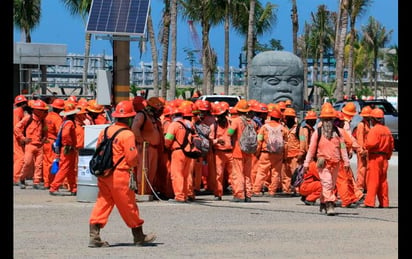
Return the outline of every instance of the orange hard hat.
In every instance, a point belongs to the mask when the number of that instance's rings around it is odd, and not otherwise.
[[[222,114],[225,113],[226,110],[222,105],[218,104],[214,104],[216,105],[212,105],[212,110],[211,114],[217,116]]]
[[[303,119],[308,120],[314,119],[315,120],[317,119],[317,115],[315,111],[311,110],[307,112],[305,118]]]
[[[88,106],[86,109],[91,112],[98,113],[99,113],[103,112],[104,108],[104,106],[97,103],[98,102],[94,99],[90,100],[89,99]]]
[[[345,119],[344,114],[340,111],[336,111],[336,118],[340,120],[340,121],[344,121]]]
[[[17,95],[14,100],[14,105],[24,102],[27,102],[28,101],[26,97],[23,95]]]
[[[269,112],[268,111],[268,108],[266,104],[264,103],[259,103],[255,104],[253,107],[252,105],[252,110],[256,112],[265,113]]]
[[[384,113],[382,109],[378,108],[375,108],[370,112],[370,116],[374,118],[384,118]]]
[[[198,109],[201,111],[210,111],[211,109],[211,105],[209,101],[205,100],[201,100],[201,101],[197,103]]]
[[[342,107],[342,111],[345,115],[349,116],[353,116],[357,113],[356,110],[356,106],[354,102],[348,102],[348,104],[347,102],[343,108]]]
[[[229,109],[228,109],[230,114],[237,114],[238,112],[236,108],[234,107],[229,107]]]
[[[322,104],[321,109],[321,110],[327,107],[333,108],[333,106],[330,102],[326,102]]]
[[[112,114],[113,117],[116,118],[123,118],[134,117],[136,114],[136,112],[133,107],[133,103],[129,100],[122,100],[124,101],[120,101],[116,106],[115,110]]]
[[[273,103],[269,103],[267,106],[268,110],[268,112],[271,112],[277,105]]]
[[[286,107],[290,107],[292,105],[292,101],[289,99],[288,98],[285,102]]]
[[[65,104],[64,100],[60,98],[57,98],[52,102],[51,107],[58,109],[62,109],[63,111]]]
[[[66,116],[78,113],[81,110],[77,108],[76,107],[75,103],[68,101],[66,101],[65,104],[63,111],[62,111],[58,114],[61,116]]]
[[[49,108],[47,104],[43,101],[41,99],[37,99],[36,101],[35,99],[31,106],[31,108],[41,110],[48,110]]]
[[[163,114],[164,115],[166,116],[171,115],[172,109],[173,108],[169,105],[167,105],[164,107]]]
[[[336,112],[334,108],[332,107],[327,106],[323,108],[322,108],[319,118],[323,119],[324,118],[335,118],[336,116]]]
[[[286,108],[286,103],[282,101],[281,101],[277,103],[279,108],[281,111],[286,109],[287,107]]]
[[[158,97],[152,97],[148,99],[147,104],[148,105],[152,107],[157,110],[161,110],[159,109],[163,108],[164,104]]]
[[[86,106],[82,106],[84,107],[78,105],[77,108],[81,110],[76,114],[86,114],[87,113]]]
[[[239,101],[238,102],[235,107],[236,107],[237,111],[244,112],[249,112],[251,109],[250,105],[248,103],[245,99],[242,99]]]
[[[172,108],[171,113],[171,115],[182,114],[183,113],[181,109],[182,108],[177,107],[173,107],[175,108]]]
[[[224,101],[220,101],[219,104],[225,111],[229,109],[230,106],[228,102]]]
[[[289,107],[288,108],[287,107],[283,113],[284,116],[287,116],[296,117],[296,113],[294,109]]]
[[[280,119],[282,118],[282,114],[279,109],[275,108],[273,110],[269,112],[269,116],[272,117]]]
[[[178,108],[182,111],[183,115],[183,116],[187,117],[185,116],[193,116],[192,108],[193,107],[189,106],[185,105],[187,106],[181,106]]]
[[[144,108],[147,104],[146,98],[145,100],[142,96],[135,96],[132,101],[133,107],[136,112],[141,110],[144,109]]]
[[[370,112],[371,114],[372,108],[368,105],[364,107],[363,107],[360,113],[360,116],[365,117],[370,117]]]

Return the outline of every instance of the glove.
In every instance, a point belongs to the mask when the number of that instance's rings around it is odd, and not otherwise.
[[[320,168],[324,168],[326,164],[325,161],[325,159],[323,158],[318,158],[317,161],[317,167]]]

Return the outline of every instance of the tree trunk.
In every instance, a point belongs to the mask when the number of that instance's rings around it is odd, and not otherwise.
[[[153,75],[153,84],[154,96],[159,96],[159,75],[158,60],[157,47],[156,43],[154,30],[152,21],[151,12],[150,12],[148,17],[147,26],[149,39],[151,46],[152,63]]]
[[[293,30],[292,34],[293,36],[293,52],[296,56],[297,54],[297,35],[299,28],[298,16],[298,12],[297,7],[296,0],[292,0],[292,15],[291,15]]]
[[[336,31],[337,34],[339,34],[337,43],[335,41],[336,59],[336,88],[334,96],[338,101],[343,99],[344,75],[344,54],[345,40],[347,31],[348,19],[348,14],[347,7],[348,5],[347,0],[341,0],[340,8],[339,13],[341,13],[340,18],[338,21],[338,28]]]
[[[225,36],[225,40],[224,59],[224,94],[229,94],[229,45],[229,41],[230,43],[229,37],[229,33],[230,19],[229,12],[230,0],[228,0],[228,3],[226,4],[225,17],[224,32]]]
[[[163,98],[167,99],[167,85],[168,65],[168,55],[169,43],[170,23],[170,14],[167,9],[164,14],[163,34],[162,45],[163,43],[162,54],[162,74],[161,89],[161,93]]]
[[[176,75],[177,53],[177,0],[172,0],[171,3],[171,62],[169,78],[170,85],[170,89],[169,93],[172,100],[176,98]]]
[[[251,66],[251,62],[253,57],[253,43],[255,32],[254,33],[255,17],[255,11],[256,1],[254,0],[250,0],[249,15],[248,27],[247,46],[247,65],[245,73],[244,90],[244,95],[247,100],[248,98],[248,88],[249,90],[248,83],[248,77],[250,73]]]
[[[83,86],[83,91],[82,91],[86,96],[88,93],[88,88],[89,90],[88,83],[88,76],[89,58],[90,53],[91,37],[91,33],[86,32],[85,37],[85,52],[83,70],[82,80]]]

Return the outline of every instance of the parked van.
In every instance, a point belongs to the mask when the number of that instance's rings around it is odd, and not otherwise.
[[[241,98],[239,97],[241,96],[233,95],[203,95],[198,98],[198,99],[202,100],[206,100],[212,103],[217,102],[224,101],[228,103],[230,107],[234,107]]]

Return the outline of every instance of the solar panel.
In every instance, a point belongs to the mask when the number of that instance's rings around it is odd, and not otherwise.
[[[150,0],[93,0],[91,6],[86,28],[86,32],[97,34],[101,33],[102,34],[129,35],[136,35],[143,36],[145,33]]]

